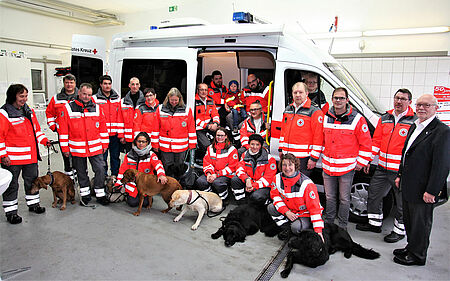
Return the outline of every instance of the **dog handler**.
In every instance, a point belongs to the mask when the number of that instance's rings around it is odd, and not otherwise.
[[[290,231],[295,234],[299,234],[301,231],[312,228],[323,240],[322,231],[324,224],[321,216],[323,208],[321,207],[316,185],[306,176],[300,172],[300,160],[290,153],[282,155],[280,160],[279,167],[282,172],[276,175],[275,184],[272,188],[270,193],[273,203],[267,206],[268,212],[276,223],[282,230],[278,236],[280,240],[286,240],[290,235]]]
[[[77,99],[67,103],[61,113],[59,126],[60,140],[61,148],[66,157],[72,154],[73,167],[76,171],[79,179],[81,200],[82,205],[86,204],[91,200],[90,193],[90,184],[87,169],[87,160],[88,158],[94,172],[94,188],[98,203],[105,205],[109,204],[105,191],[105,167],[103,155],[107,150],[109,142],[109,137],[104,114],[99,105],[94,102],[92,98],[92,86],[88,83],[84,83],[80,85]]]
[[[0,156],[3,169],[7,169],[13,176],[9,186],[3,194],[3,206],[8,222],[12,224],[17,224],[22,222],[22,218],[17,214],[18,204],[17,198],[19,185],[17,180],[21,171],[25,189],[25,198],[30,212],[40,214],[45,212],[45,208],[39,205],[40,200],[39,193],[31,194],[32,183],[38,176],[38,166],[37,161],[41,159],[39,154],[38,143],[49,146],[50,144],[44,133],[42,133],[34,111],[26,104],[28,97],[28,90],[23,84],[14,84],[9,86],[6,95],[6,103],[0,108]]]
[[[123,177],[123,173],[128,169],[134,169],[147,174],[151,174],[155,171],[158,177],[158,181],[163,185],[167,183],[167,179],[163,165],[155,153],[151,151],[150,138],[146,132],[139,132],[133,142],[132,149],[125,156],[118,175],[116,185],[117,186],[122,185],[121,180]],[[127,204],[131,207],[137,207],[139,203],[138,191],[134,182],[126,184],[125,189],[128,195],[126,199]],[[148,197],[145,197],[143,205],[145,207],[149,205]]]
[[[203,159],[203,168],[204,174],[197,179],[197,184],[200,190],[207,191],[207,192],[212,191],[216,192],[223,201],[228,197],[228,187],[237,167],[238,161],[238,154],[236,148],[231,143],[224,127],[219,127],[216,131],[214,141],[208,148],[206,154]]]

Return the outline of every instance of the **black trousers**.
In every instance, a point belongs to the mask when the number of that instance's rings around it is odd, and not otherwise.
[[[198,148],[196,152],[196,159],[201,159],[202,161],[204,156],[205,156],[208,146],[212,145],[211,144],[211,141],[209,137],[208,138],[208,134],[214,135],[214,132],[211,131],[207,129],[202,129],[204,130],[198,130],[196,131],[197,137],[197,146]]]
[[[424,202],[409,202],[403,199],[403,216],[407,239],[408,245],[407,243],[406,249],[417,258],[422,261],[426,261],[428,246],[429,248],[431,229],[432,229],[433,215],[435,204],[428,204]]]
[[[14,165],[6,166],[2,165],[2,169],[3,168],[11,172],[12,176],[12,179],[8,187],[3,194],[3,207],[6,215],[17,214],[18,204],[18,199],[17,201],[19,184],[18,181],[20,173],[22,172],[22,177],[24,181],[25,196],[28,208],[37,205],[40,201],[39,192],[33,194],[31,193],[32,183],[38,176],[38,166],[37,162],[32,164],[20,165]]]
[[[94,174],[94,188],[97,198],[105,196],[105,166],[103,158],[103,154],[99,154],[94,156],[88,157],[81,157],[72,156],[73,166],[77,173],[80,186],[80,196],[90,196],[90,183],[88,175],[87,162],[88,158],[93,170]]]
[[[248,196],[248,203],[251,203],[255,205],[260,205],[264,206],[270,198],[270,188],[268,187],[261,188],[257,190],[255,190],[251,192],[246,192],[245,189],[246,185],[245,184],[239,177],[235,176],[231,179],[231,187],[235,197],[236,201],[245,201]]]
[[[71,156],[66,157],[63,152],[61,154],[63,158],[64,167],[64,171],[65,171],[67,175],[72,176],[72,169],[70,159]],[[62,151],[61,146],[59,141],[58,145],[59,144],[60,151]],[[58,135],[58,141],[59,139],[59,133]]]
[[[186,157],[186,152],[187,154],[188,150],[179,153],[169,152],[160,151],[161,153],[161,162],[162,162],[167,176],[173,177],[179,180],[184,171],[183,172],[184,161]]]
[[[196,181],[197,185],[200,190],[209,192],[213,192],[217,193],[222,200],[226,199],[228,196],[228,188],[230,185],[231,179],[225,176],[220,176],[215,179],[211,184],[207,180],[206,175],[202,175]]]

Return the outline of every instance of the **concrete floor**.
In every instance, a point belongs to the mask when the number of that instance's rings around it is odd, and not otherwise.
[[[177,224],[172,221],[179,211],[173,210],[166,214],[159,212],[166,207],[161,197],[155,197],[153,208],[149,210],[144,209],[139,218],[132,215],[135,210],[124,203],[112,204],[106,207],[99,205],[94,209],[79,206],[78,202],[74,205],[69,204],[65,211],[51,208],[52,195],[50,190],[41,190],[41,205],[47,207],[47,213],[40,215],[28,212],[24,198],[21,184],[19,195],[19,214],[24,218],[20,225],[9,225],[4,216],[0,216],[0,271],[4,272],[25,267],[32,269],[3,280],[254,280],[283,243],[276,238],[268,238],[261,233],[247,237],[246,243],[239,243],[230,248],[224,246],[223,239],[213,241],[210,237],[221,225],[219,218],[204,218],[198,230],[193,232],[190,228],[196,217],[196,213],[187,213]],[[435,216],[427,265],[422,267],[408,267],[395,264],[392,260],[392,250],[406,245],[406,239],[394,244],[383,243],[383,236],[389,233],[393,218],[386,219],[382,234],[356,232],[354,223],[349,225],[349,231],[355,241],[366,247],[374,249],[382,254],[379,260],[369,261],[354,257],[348,260],[340,253],[333,254],[326,264],[315,269],[295,265],[289,277],[290,280],[450,280],[449,232],[450,204],[446,204],[435,209]],[[62,169],[61,154],[51,154],[53,171]],[[45,175],[47,167],[45,156],[40,165],[40,175]],[[282,280],[279,273],[284,267],[284,262],[271,280]]]

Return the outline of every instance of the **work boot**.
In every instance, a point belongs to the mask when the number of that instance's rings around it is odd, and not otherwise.
[[[89,195],[87,196],[82,196],[80,201],[80,205],[82,206],[86,205],[91,201],[91,197]]]
[[[405,235],[401,235],[396,233],[397,232],[392,231],[390,234],[384,237],[384,241],[388,243],[393,243],[397,242],[401,240],[405,237]]]
[[[107,196],[103,196],[96,199],[96,201],[100,204],[104,206],[109,205],[110,202],[109,201],[106,197]]]
[[[279,240],[284,241],[290,240],[289,239],[291,235],[291,230],[290,223],[286,223],[281,226],[281,230],[278,234],[277,236]]]
[[[377,233],[382,233],[381,226],[374,226],[368,223],[365,223],[363,224],[360,223],[356,225],[356,229],[362,231],[367,231]]]
[[[9,214],[11,215],[6,215],[7,219],[7,221],[11,224],[18,224],[22,222],[22,218],[19,215],[15,214]]]
[[[41,214],[45,212],[46,211],[45,207],[42,207],[38,204],[35,205],[30,207],[29,208],[29,212],[33,212],[37,214]]]

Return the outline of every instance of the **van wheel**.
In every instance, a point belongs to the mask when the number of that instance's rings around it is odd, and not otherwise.
[[[368,221],[367,203],[369,183],[356,183],[352,185],[351,192],[351,199],[350,206],[349,221],[356,223],[367,223]],[[387,218],[391,211],[394,204],[394,197],[392,189],[383,200],[383,218]]]

